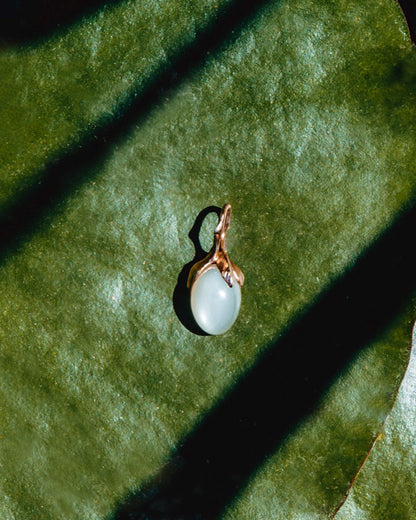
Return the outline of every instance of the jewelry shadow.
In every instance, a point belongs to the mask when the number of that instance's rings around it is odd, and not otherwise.
[[[220,217],[221,208],[214,206],[208,206],[199,213],[188,235],[188,236],[193,243],[195,248],[194,258],[183,267],[178,277],[176,286],[172,296],[174,310],[178,318],[184,327],[188,329],[192,333],[203,336],[209,335],[201,329],[196,322],[191,311],[190,298],[190,292],[187,286],[187,282],[190,271],[193,265],[209,254],[202,248],[199,237],[203,221],[209,213],[215,213]]]

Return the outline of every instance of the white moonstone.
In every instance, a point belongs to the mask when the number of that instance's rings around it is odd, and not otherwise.
[[[191,290],[191,307],[194,318],[201,329],[207,333],[213,335],[218,335],[224,333],[232,326],[238,315],[241,302],[241,290],[239,284],[235,281],[231,287],[226,283],[217,267],[214,266],[198,277]]]

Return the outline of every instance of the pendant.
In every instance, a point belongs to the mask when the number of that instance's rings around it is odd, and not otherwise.
[[[225,333],[234,323],[238,315],[241,302],[241,287],[244,282],[244,276],[242,272],[231,260],[226,252],[225,236],[230,224],[231,212],[231,204],[226,204],[223,208],[219,217],[219,221],[214,231],[214,244],[208,255],[192,267],[189,274],[187,285],[190,290],[190,299],[192,314],[199,327],[208,334],[217,335]]]

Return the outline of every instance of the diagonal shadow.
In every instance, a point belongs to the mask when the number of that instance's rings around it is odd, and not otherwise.
[[[21,43],[38,42],[61,30],[66,26],[94,13],[98,9],[104,5],[106,6],[120,2],[122,0],[71,0],[64,2],[57,2],[53,0],[4,0],[0,7],[0,42],[14,44]],[[398,0],[406,18],[412,40],[416,40],[416,7],[413,0]]]
[[[227,45],[231,45],[238,36],[240,29],[258,14],[272,0],[258,0],[254,2],[247,0],[233,0],[226,7],[219,11],[206,28],[197,34],[194,40],[169,60],[166,66],[162,66],[142,87],[133,92],[118,108],[117,113],[111,121],[105,117],[94,125],[94,131],[87,135],[83,143],[78,143],[72,150],[52,160],[46,168],[33,178],[33,182],[17,193],[0,211],[0,262],[22,246],[33,234],[40,225],[48,225],[48,221],[64,202],[66,198],[85,182],[94,178],[113,149],[124,137],[128,135],[133,127],[143,121],[165,96],[175,91],[192,72],[202,67],[208,58]],[[404,0],[401,8],[406,9]],[[107,0],[111,3],[119,0]]]
[[[218,13],[208,25],[196,35],[194,41],[185,46],[152,76],[144,86],[133,92],[118,108],[117,113],[110,122],[106,116],[94,126],[94,131],[85,137],[85,141],[76,145],[72,150],[50,162],[48,166],[34,178],[31,184],[18,193],[0,212],[0,262],[18,250],[33,234],[41,226],[46,226],[64,204],[65,200],[83,184],[96,176],[116,145],[150,114],[167,95],[171,94],[195,71],[204,66],[206,60],[225,46],[235,41],[242,27],[255,17],[271,0],[259,0],[255,3],[248,0],[234,0]]]
[[[255,470],[274,452],[296,425],[316,408],[329,385],[363,347],[379,336],[409,301],[416,287],[416,272],[412,239],[416,225],[416,206],[406,212],[342,277],[293,323],[260,360],[179,446],[162,472],[142,488],[128,496],[111,515],[111,520],[190,520],[218,518],[237,496]]]
[[[183,443],[164,472],[140,492],[132,495],[114,512],[113,519],[178,519],[216,518],[237,495],[247,480],[268,454],[272,453],[298,421],[315,408],[322,394],[337,374],[364,345],[379,334],[393,318],[415,288],[416,274],[412,261],[412,236],[416,222],[416,210],[412,209],[404,215],[364,257],[302,316],[287,331],[238,385]],[[41,223],[46,224],[70,193],[95,175],[117,142],[130,132],[131,127],[144,118],[166,93],[179,86],[185,77],[204,63],[208,52],[213,53],[237,36],[235,31],[256,14],[268,1],[251,2],[247,0],[231,3],[191,45],[187,47],[162,70],[150,80],[142,91],[134,92],[112,122],[102,121],[82,146],[51,163],[28,189],[18,195],[0,216],[0,261],[14,252],[31,236]]]
[[[61,2],[54,0],[3,0],[0,6],[0,42],[7,44],[32,44],[37,43],[62,31],[65,27],[93,14],[101,7],[118,3],[122,0],[72,0]]]

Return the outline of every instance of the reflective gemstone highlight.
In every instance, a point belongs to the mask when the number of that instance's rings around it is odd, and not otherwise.
[[[233,287],[229,287],[222,277],[217,267],[213,266],[196,279],[191,289],[191,309],[196,322],[202,330],[211,335],[217,335],[225,333],[234,323],[238,315],[241,302],[241,290],[238,283],[234,282]]]

